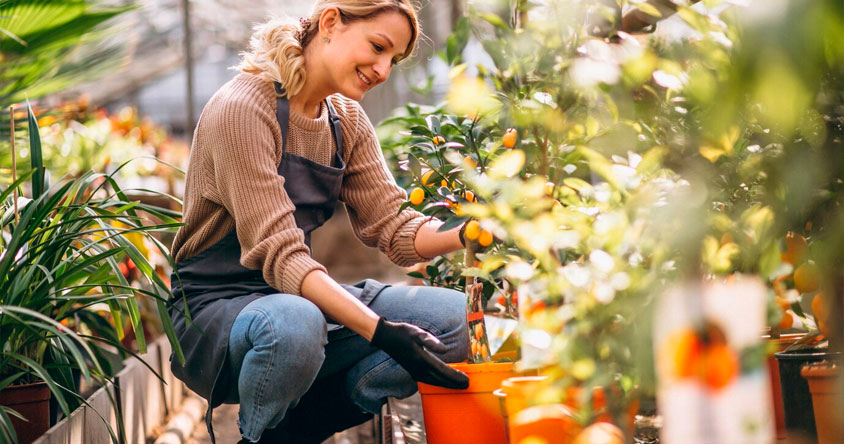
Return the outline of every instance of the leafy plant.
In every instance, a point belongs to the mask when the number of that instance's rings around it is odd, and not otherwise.
[[[687,30],[686,38],[643,40],[612,29],[597,36],[590,25],[624,2],[558,0],[543,3],[516,1],[468,2],[465,23],[493,63],[471,67],[459,56],[466,30],[458,28],[442,58],[452,65],[452,84],[446,104],[434,107],[407,106],[381,127],[382,145],[409,174],[403,185],[412,190],[410,204],[455,226],[472,215],[500,241],[473,266],[456,259],[433,261],[429,277],[460,269],[463,277],[479,277],[489,285],[518,287],[523,347],[543,355],[558,386],[545,400],[565,398],[567,387],[603,387],[609,411],[618,419],[636,394],[652,390],[653,369],[650,302],[670,281],[723,279],[735,273],[753,274],[797,289],[793,269],[813,259],[819,265],[818,287],[786,301],[795,312],[808,307],[807,297],[827,314],[829,336],[842,345],[842,228],[842,96],[840,86],[844,56],[829,48],[841,46],[842,5],[823,1],[785,17],[802,17],[742,32],[725,9],[673,6]],[[785,261],[787,231],[809,236],[806,255],[797,261]],[[761,359],[742,360],[742,372],[759,368]],[[585,409],[582,420],[590,423],[601,413]],[[582,406],[593,405],[589,389],[581,392]],[[632,2],[645,14],[653,2]]]
[[[44,180],[39,131],[30,109],[29,116],[32,168],[0,193],[0,347],[3,351],[0,361],[0,390],[12,384],[39,381],[46,382],[65,416],[85,400],[75,391],[71,371],[78,370],[86,380],[101,383],[107,381],[102,350],[109,349],[135,355],[120,343],[124,333],[124,317],[128,319],[135,336],[139,353],[146,351],[138,299],[145,297],[155,300],[161,322],[179,360],[184,359],[167,312],[170,290],[128,237],[138,234],[148,239],[169,259],[168,249],[152,235],[159,232],[172,231],[180,226],[179,213],[129,200],[112,176],[90,172],[49,186]],[[95,336],[75,331],[67,326],[76,316],[96,304],[105,304],[108,308],[114,331],[112,336]],[[148,289],[132,287],[122,274],[119,265],[125,256],[132,260],[148,284]],[[4,442],[16,442],[9,416],[17,414],[4,406],[0,411],[0,435]],[[12,194],[28,181],[32,182],[33,198],[19,197],[16,203]],[[160,221],[151,224],[150,216]]]

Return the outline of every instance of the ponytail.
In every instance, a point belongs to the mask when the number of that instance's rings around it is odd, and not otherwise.
[[[313,29],[302,29],[302,23],[288,18],[275,18],[256,27],[250,41],[250,51],[241,53],[242,61],[236,68],[245,73],[257,75],[267,81],[281,83],[286,89],[288,98],[296,95],[304,85],[306,76],[304,53],[303,47],[314,34]],[[316,28],[312,24],[309,28]]]

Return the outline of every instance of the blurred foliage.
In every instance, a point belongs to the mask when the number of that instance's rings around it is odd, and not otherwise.
[[[28,106],[27,119],[31,168],[22,168],[22,173],[4,172],[1,177],[13,180],[0,191],[0,345],[3,351],[0,361],[0,390],[12,385],[44,381],[66,417],[85,400],[74,380],[73,372],[79,372],[86,382],[102,385],[115,374],[110,359],[116,355],[123,357],[145,353],[148,329],[141,312],[143,302],[151,303],[178,359],[184,361],[167,309],[170,296],[169,285],[148,258],[157,257],[172,264],[167,247],[151,234],[158,232],[174,232],[180,225],[178,212],[128,199],[113,176],[89,171],[74,178],[61,180],[51,187],[43,165],[42,146],[37,120],[32,108]],[[13,443],[17,441],[10,417],[21,415],[5,405],[0,410],[0,441]],[[123,431],[122,419],[118,417],[118,431],[106,424],[113,442],[119,442],[117,434]],[[23,184],[30,182],[31,198],[25,196]],[[136,340],[132,343],[123,335],[130,330]]]
[[[76,82],[94,75],[119,52],[116,48],[98,48],[92,44],[100,40],[106,35],[102,24],[132,8],[130,7],[111,8],[104,2],[93,0],[1,0],[0,5],[0,103],[5,110],[11,104],[22,101],[25,97],[36,98],[62,89]]]
[[[432,283],[455,286],[457,275],[481,277],[492,288],[518,288],[523,350],[534,350],[550,362],[559,392],[548,392],[549,399],[565,399],[569,386],[605,387],[609,412],[619,420],[632,399],[653,389],[651,302],[667,285],[680,280],[721,279],[737,273],[758,275],[770,285],[769,321],[777,332],[784,312],[802,315],[812,304],[827,311],[828,336],[841,341],[842,280],[844,153],[841,136],[844,131],[844,5],[836,1],[788,2],[780,10],[740,24],[743,14],[726,1],[704,1],[702,7],[679,6],[674,22],[685,30],[679,38],[636,36],[610,30],[607,37],[593,35],[596,20],[616,26],[618,9],[610,3],[561,0],[537,3],[518,0],[468,1],[467,14],[440,55],[451,67],[452,87],[445,104],[436,107],[406,106],[379,128],[385,151],[408,173],[402,185],[425,194],[415,207],[456,227],[471,215],[498,240],[475,267],[463,268],[460,256],[435,260],[427,274],[434,277],[446,270],[452,280],[430,279]],[[493,65],[468,66],[460,55],[470,35],[480,42]],[[589,422],[602,413],[591,410],[590,390],[582,390],[582,421]],[[511,149],[504,139],[507,129],[514,128],[518,138]],[[793,273],[805,263],[817,268],[817,274]],[[470,190],[478,203],[465,199]]]
[[[35,109],[42,135],[42,154],[46,169],[51,177],[77,176],[88,171],[116,172],[116,177],[140,187],[125,191],[132,193],[161,192],[172,194],[176,193],[176,183],[181,181],[184,172],[178,167],[187,163],[188,147],[186,143],[171,139],[163,127],[159,126],[147,118],[142,118],[133,107],[126,107],[111,115],[105,109],[90,110],[86,97],[82,97],[76,102],[65,103],[53,109]],[[17,135],[17,162],[19,167],[30,163],[30,152],[25,143],[26,132],[21,132]],[[0,168],[11,169],[11,151],[0,153]]]

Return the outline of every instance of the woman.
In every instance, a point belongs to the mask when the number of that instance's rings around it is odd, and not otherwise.
[[[318,0],[309,19],[296,22],[272,21],[258,28],[239,68],[242,72],[218,91],[204,109],[195,132],[185,190],[184,221],[171,249],[178,264],[172,280],[175,297],[183,299],[170,311],[187,361],[185,367],[172,360],[173,373],[210,402],[205,421],[211,433],[211,408],[225,402],[240,402],[239,425],[244,442],[320,442],[335,432],[360,423],[379,410],[388,396],[405,397],[415,392],[416,380],[457,389],[469,386],[467,376],[443,364],[466,358],[465,301],[457,291],[424,287],[393,288],[370,279],[353,286],[338,285],[310,255],[310,233],[329,219],[339,199],[345,203],[356,235],[368,246],[376,246],[397,264],[406,266],[463,247],[459,229],[437,232],[442,223],[409,209],[397,212],[406,195],[389,173],[371,124],[358,102],[367,91],[387,80],[393,65],[411,55],[419,32],[415,10],[408,0]]]

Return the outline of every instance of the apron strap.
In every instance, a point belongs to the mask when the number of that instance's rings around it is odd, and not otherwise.
[[[213,430],[212,419],[212,413],[213,409],[209,404],[205,416],[205,422],[208,433],[212,444],[216,443],[215,439],[215,435]]]
[[[328,115],[332,133],[334,137],[335,143],[337,149],[336,152],[342,162],[344,146],[340,119],[333,105],[327,97],[325,100],[328,110]]]
[[[273,82],[275,91],[277,96],[277,120],[281,129],[283,146],[282,147],[283,152],[286,152],[288,140],[290,106],[286,94],[286,89],[278,82]],[[336,148],[336,155],[342,163],[344,147],[340,116],[337,115],[336,109],[327,97],[325,101],[328,111],[328,116],[330,125]]]
[[[288,140],[289,114],[290,113],[289,106],[289,102],[286,96],[286,89],[278,82],[274,82],[274,86],[277,97],[277,120],[280,126],[282,137],[283,146],[282,147],[283,152],[286,152]]]

